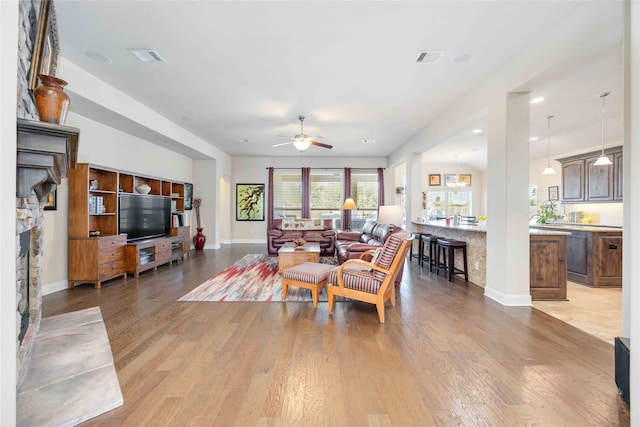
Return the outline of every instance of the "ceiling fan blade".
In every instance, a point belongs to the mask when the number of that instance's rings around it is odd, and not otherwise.
[[[318,146],[323,148],[332,149],[333,146],[328,144],[323,143],[315,141],[310,141],[308,142],[312,145]]]
[[[306,138],[313,140],[318,139],[324,139],[324,137],[320,135],[313,135],[315,136],[310,136]]]
[[[272,148],[278,147],[286,145],[293,144],[293,141],[291,141],[289,142],[281,143],[273,145],[272,144]]]

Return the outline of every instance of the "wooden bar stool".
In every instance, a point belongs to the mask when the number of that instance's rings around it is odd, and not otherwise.
[[[410,246],[410,260],[416,259],[420,266],[422,266],[422,262],[425,257],[423,243],[423,237],[432,236],[428,233],[419,233],[415,232],[417,233],[413,233],[415,237],[414,239],[418,244],[418,254],[413,254],[413,245]]]
[[[434,268],[437,270],[439,263],[436,262],[437,254],[437,243],[438,239],[443,239],[443,238],[432,234],[429,238],[429,271],[432,272]]]
[[[458,274],[464,274],[465,281],[468,281],[466,242],[453,239],[445,239],[441,238],[437,240],[436,271],[439,275],[440,265],[440,255],[442,252],[443,258],[442,268],[447,272],[449,282],[452,280],[453,275]],[[463,258],[463,269],[459,269],[455,268],[455,250],[461,249]]]

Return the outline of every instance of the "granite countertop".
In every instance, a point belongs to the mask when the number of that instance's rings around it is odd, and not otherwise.
[[[572,234],[568,231],[563,231],[557,230],[559,231],[550,230],[546,230],[534,228],[530,228],[529,230],[529,234],[532,235],[570,235]]]
[[[606,226],[585,224],[559,223],[548,223],[544,224],[533,224],[529,227],[538,227],[551,228],[561,230],[573,230],[577,231],[600,232],[622,232],[623,228],[614,226]]]
[[[436,227],[445,228],[463,231],[468,231],[486,233],[486,222],[482,224],[472,225],[465,224],[457,225],[453,225],[452,221],[450,225],[447,225],[445,220],[441,220],[437,221],[412,221],[412,224],[416,225],[420,225]]]

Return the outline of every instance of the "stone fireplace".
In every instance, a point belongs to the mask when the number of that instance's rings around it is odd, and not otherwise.
[[[16,262],[16,284],[17,300],[16,321],[17,329],[16,333],[17,349],[17,379],[19,384],[24,375],[41,319],[42,284],[40,278],[42,254],[42,238],[43,208],[35,195],[29,198],[16,198],[16,251],[18,255]]]
[[[16,236],[15,241],[17,257],[16,262],[16,330],[17,385],[22,382],[41,321],[42,289],[41,275],[43,238],[43,202],[50,192],[54,191],[71,166],[75,168],[79,130],[75,128],[28,120],[18,119],[17,134]]]

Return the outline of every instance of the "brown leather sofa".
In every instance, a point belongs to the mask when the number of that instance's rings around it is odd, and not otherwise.
[[[308,242],[318,242],[320,245],[320,255],[325,256],[334,256],[335,252],[336,233],[333,229],[332,219],[316,220],[295,220],[287,222],[283,225],[283,219],[274,219],[274,228],[267,230],[267,236],[268,254],[273,256],[277,255],[278,251],[285,243],[290,242],[298,238],[302,238]],[[309,223],[311,221],[311,225],[314,229],[304,229],[304,223]]]
[[[344,231],[338,232],[336,240],[336,245],[337,257],[340,264],[349,259],[358,259],[363,252],[381,247],[392,232],[400,230],[399,227],[382,224],[372,221],[367,221],[363,226],[362,232]]]
[[[382,224],[372,221],[367,221],[363,227],[362,232],[342,231],[337,233],[336,248],[336,254],[340,265],[349,259],[358,259],[362,253],[368,250],[382,247],[387,238],[393,233],[402,230],[401,227]],[[403,276],[403,272],[404,262],[400,271],[396,277],[395,282],[395,287],[399,286]],[[368,256],[364,260],[368,260],[372,257]]]

